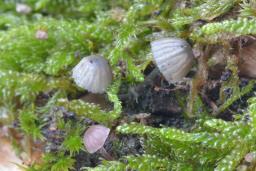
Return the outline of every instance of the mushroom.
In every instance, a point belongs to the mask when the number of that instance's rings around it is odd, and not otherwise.
[[[151,48],[155,62],[160,71],[168,82],[174,81],[178,81],[185,77],[188,73],[190,70],[192,66],[194,56],[193,53],[191,46],[184,40],[179,38],[162,38],[151,42]]]
[[[109,135],[110,131],[110,129],[102,125],[92,125],[94,126],[90,126],[86,131],[84,135],[84,144],[88,152],[91,153],[91,154],[96,152],[99,151],[104,158],[108,160],[112,160],[113,159],[107,151],[106,151],[104,147],[103,147]]]
[[[16,12],[23,14],[28,14],[32,11],[31,7],[25,4],[17,3],[16,6]]]
[[[247,153],[244,158],[246,162],[251,163],[252,163],[256,162],[256,152],[249,152],[251,153]]]
[[[256,154],[255,152],[250,152],[246,154],[243,161],[241,163],[237,168],[237,169],[235,170],[240,171],[255,170]]]
[[[37,30],[35,36],[36,38],[40,40],[44,40],[48,39],[48,35],[47,31],[43,30],[39,29],[41,30]]]
[[[75,82],[78,86],[87,90],[90,92],[95,93],[103,93],[107,88],[110,84],[112,80],[112,72],[107,60],[101,56],[97,55],[93,55],[84,58],[74,67],[73,71],[72,76]]]
[[[239,61],[238,65],[240,72],[239,74],[243,76],[252,78],[256,78],[256,69],[255,71],[256,63],[256,42],[252,42],[251,44],[247,46],[242,48],[238,53]]]

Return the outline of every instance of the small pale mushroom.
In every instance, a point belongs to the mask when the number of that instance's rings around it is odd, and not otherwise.
[[[256,162],[256,153],[254,152],[249,152],[251,153],[247,153],[244,158],[246,162],[251,163]]]
[[[256,42],[254,41],[249,45],[245,47],[244,47],[240,50],[238,54],[239,60],[238,66],[239,68],[240,73],[239,74],[243,76],[252,78],[256,78],[256,46]]]
[[[40,40],[44,40],[48,39],[48,35],[47,31],[40,29],[41,30],[37,30],[35,36],[36,38]]]
[[[23,14],[28,14],[32,11],[31,7],[25,4],[17,3],[16,6],[16,12]]]
[[[154,59],[155,62],[160,71],[168,82],[177,81],[181,80],[182,79],[187,75],[190,70],[191,69],[194,57],[193,52],[191,47],[185,40],[178,38],[162,38],[151,42],[151,48]]]
[[[87,90],[90,92],[95,93],[104,93],[109,85],[111,84],[112,80],[112,71],[108,62],[104,57],[97,55],[93,55],[84,58],[73,68],[72,77],[78,86]]]
[[[83,138],[86,149],[91,154],[96,152],[99,151],[104,158],[110,160],[112,160],[112,157],[107,152],[104,147],[103,147],[109,135],[110,131],[110,129],[102,125],[92,125],[94,126],[90,126],[86,131]]]

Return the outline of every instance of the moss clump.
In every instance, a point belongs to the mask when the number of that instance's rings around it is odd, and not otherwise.
[[[256,126],[255,111],[256,101],[254,97],[249,100],[250,105],[241,105],[244,113],[237,116],[238,108],[230,109],[240,99],[248,100],[247,95],[253,94],[255,81],[251,78],[245,86],[240,86],[239,67],[237,63],[238,58],[234,52],[235,47],[243,48],[241,42],[242,36],[250,37],[255,35],[255,1],[225,0],[191,0],[187,1],[161,0],[76,0],[72,1],[62,0],[24,0],[23,3],[31,7],[32,11],[28,14],[22,14],[14,10],[19,1],[11,0],[0,1],[0,125],[6,125],[11,131],[10,135],[18,147],[20,139],[26,139],[27,144],[23,145],[33,149],[38,142],[44,145],[45,150],[40,161],[31,162],[27,170],[39,171],[66,171],[75,168],[77,155],[84,150],[82,138],[83,133],[87,127],[93,124],[102,124],[111,128],[113,133],[119,133],[115,138],[124,134],[135,134],[141,137],[144,153],[136,156],[132,155],[123,156],[113,161],[103,161],[95,168],[84,165],[83,169],[88,170],[225,170],[234,170],[247,153],[255,150],[255,130]],[[175,83],[164,87],[160,74],[155,74],[159,81],[150,81],[150,73],[155,67],[152,63],[149,42],[156,37],[156,33],[160,36],[175,36],[188,40],[194,49],[200,47],[193,71],[198,67],[196,77],[191,77],[191,81],[183,82],[186,86],[185,91],[180,90],[180,84]],[[72,68],[84,57],[92,54],[101,54],[108,60],[113,70],[113,82],[105,94],[108,100],[112,105],[110,110],[104,109],[98,105],[84,101],[81,97],[89,93],[77,88],[70,77]],[[180,110],[168,110],[176,114],[184,114],[196,123],[192,128],[184,130],[159,124],[155,127],[143,118],[137,118],[142,124],[130,122],[136,120],[125,113],[127,100],[134,100],[137,107],[150,106],[141,102],[140,94],[144,93],[141,97],[148,97],[141,89],[146,89],[159,98],[165,99]],[[210,52],[216,45],[225,50],[224,56],[227,62],[222,69],[231,71],[230,77],[226,81],[220,80],[221,71],[218,78],[213,79],[208,68],[209,60],[214,57]],[[219,87],[217,98],[211,98],[204,89],[210,89],[211,82],[217,82]],[[47,35],[47,39],[36,38],[36,32],[42,29]],[[215,116],[222,117],[227,111],[231,117],[227,122]],[[231,96],[224,93],[228,88],[232,91]],[[172,94],[170,98],[167,93],[158,93],[163,90]],[[131,93],[136,97],[130,98]],[[130,112],[136,111],[130,108]]]

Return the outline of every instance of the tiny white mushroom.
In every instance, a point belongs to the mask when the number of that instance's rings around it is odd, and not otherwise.
[[[194,57],[193,52],[191,47],[185,40],[178,38],[162,38],[151,42],[151,48],[155,62],[160,71],[168,82],[174,81],[178,81],[185,77],[191,69]]]
[[[36,38],[40,40],[44,40],[48,39],[48,35],[47,31],[43,30],[37,30],[35,36]]]
[[[104,126],[100,125],[92,125],[94,126],[90,126],[86,131],[84,135],[84,143],[86,148],[89,153],[94,153],[103,147],[106,140],[107,139],[110,132],[110,129]]]
[[[75,82],[78,86],[87,90],[90,92],[95,93],[103,93],[107,88],[110,84],[112,80],[112,72],[110,66],[107,61],[106,59],[101,56],[96,55],[92,55],[84,58],[74,67],[73,71],[72,76]]]
[[[25,4],[17,3],[16,6],[16,12],[23,14],[28,14],[32,11],[31,7]]]
[[[247,46],[242,48],[239,52],[238,54],[239,60],[238,67],[240,72],[238,73],[243,76],[252,78],[256,78],[256,69],[255,71],[256,63],[256,42],[252,42],[251,44]]]
[[[251,153],[247,153],[244,158],[246,162],[251,163],[255,162],[256,160],[256,153],[254,152],[249,152]]]
[[[106,151],[104,147],[103,147],[109,135],[110,131],[110,129],[102,125],[92,125],[94,126],[90,126],[86,131],[84,135],[84,144],[86,148],[86,150],[90,153],[94,153],[98,151],[99,151],[104,158],[108,160],[112,160],[113,159],[111,155]]]

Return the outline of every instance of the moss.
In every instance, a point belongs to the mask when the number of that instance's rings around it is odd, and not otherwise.
[[[84,150],[82,139],[82,135],[87,126],[97,123],[108,126],[115,133],[126,134],[130,135],[135,134],[141,137],[144,154],[123,156],[115,161],[104,161],[96,168],[85,167],[84,169],[91,170],[196,170],[234,170],[247,152],[255,151],[255,97],[249,100],[250,104],[245,112],[231,121],[225,121],[214,117],[227,111],[238,100],[253,92],[255,81],[251,79],[245,87],[240,88],[239,70],[236,57],[231,50],[231,38],[234,44],[239,36],[255,35],[255,1],[223,0],[192,0],[188,1],[160,0],[104,0],[77,0],[73,1],[61,0],[27,0],[21,1],[34,9],[28,15],[15,12],[16,1],[10,0],[0,1],[0,100],[1,118],[6,114],[7,118],[1,119],[0,125],[6,125],[31,140],[31,144],[39,141],[51,145],[56,145],[55,151],[44,152],[42,163],[32,163],[28,170],[53,171],[65,171],[74,169],[76,156]],[[151,77],[147,78],[149,70],[153,70],[152,57],[149,48],[149,41],[157,31],[163,35],[176,36],[188,39],[192,46],[201,45],[199,61],[194,67],[198,67],[197,76],[192,78],[189,95],[187,90],[180,91],[177,84],[166,85],[161,83],[161,75],[157,74],[158,80],[150,81]],[[72,68],[84,57],[93,54],[102,54],[109,62],[113,70],[113,82],[106,92],[108,99],[113,105],[112,109],[108,111],[101,109],[98,105],[85,102],[80,99],[86,92],[76,87],[70,77]],[[230,79],[220,82],[221,86],[219,98],[215,99],[217,111],[211,111],[204,100],[203,89],[212,80],[208,77],[209,49],[216,44],[223,47],[228,58],[226,69],[232,72]],[[149,111],[154,114],[168,113],[175,114],[183,114],[191,118],[197,123],[192,128],[184,130],[157,124],[157,127],[135,123],[129,123],[132,119],[125,113],[129,109],[130,113]],[[45,30],[49,37],[44,40],[38,39],[35,35],[38,30]],[[228,88],[232,90],[232,96],[227,96],[222,92]],[[118,97],[124,97],[123,92],[128,92],[129,97],[121,100]],[[135,106],[136,110],[129,108],[129,103]],[[18,122],[18,126],[12,126],[13,122]],[[19,145],[18,139],[14,144]],[[52,137],[47,133],[53,133]]]

